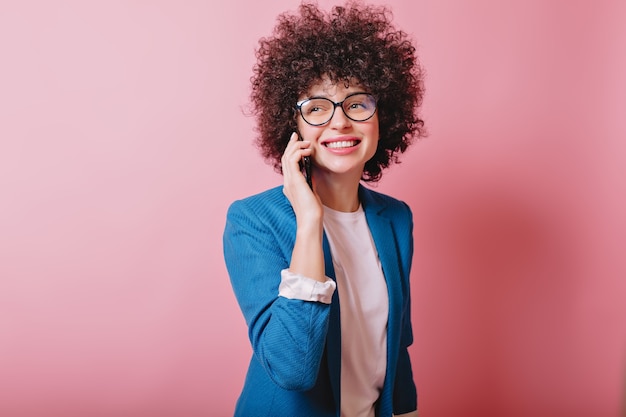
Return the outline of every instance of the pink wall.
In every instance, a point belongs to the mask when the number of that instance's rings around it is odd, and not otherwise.
[[[261,2],[228,1],[216,8],[208,1],[29,1],[0,5],[0,403],[0,415],[11,417],[133,416],[229,416],[232,412],[250,353],[244,323],[230,289],[221,254],[221,236],[226,208],[232,200],[280,183],[280,177],[259,159],[252,145],[252,121],[242,115],[257,38],[270,32],[277,12],[297,6],[296,0]],[[626,266],[622,257],[626,244],[625,200],[626,132],[626,6],[618,0],[589,2],[531,1],[389,0],[401,26],[416,37],[428,77],[424,114],[431,134],[407,153],[402,164],[389,171],[377,188],[410,202],[415,214],[416,251],[413,276],[415,345],[412,349],[422,417],[475,416],[572,416],[617,417],[624,406],[626,363]]]

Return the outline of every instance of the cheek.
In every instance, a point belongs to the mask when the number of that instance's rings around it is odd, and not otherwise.
[[[377,150],[380,136],[378,121],[372,124],[370,129],[367,131],[368,136],[372,138],[368,151],[368,159],[371,159],[375,154]]]
[[[374,139],[373,142],[375,142],[377,147],[380,136],[379,124],[377,118],[371,125],[368,134]]]
[[[315,129],[311,129],[313,128],[305,122],[299,117],[297,121],[297,128],[300,135],[300,139],[311,140],[315,139]]]
[[[371,123],[368,125],[370,130],[369,132],[372,137],[376,139],[377,142],[378,140],[380,135],[379,120],[378,115],[376,112],[375,115],[370,119]]]

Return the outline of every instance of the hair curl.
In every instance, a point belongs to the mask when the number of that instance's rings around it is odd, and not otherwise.
[[[364,181],[376,182],[381,178],[383,169],[398,161],[398,153],[404,152],[414,139],[425,135],[424,124],[417,114],[423,95],[423,71],[417,59],[415,49],[405,32],[394,28],[391,22],[391,12],[383,6],[364,5],[356,1],[350,0],[343,6],[336,6],[328,13],[322,12],[315,3],[303,2],[295,14],[287,12],[279,15],[272,36],[260,39],[252,78],[251,109],[257,120],[257,146],[265,159],[281,173],[281,158],[292,132],[296,130],[295,102],[325,75],[334,83],[358,80],[365,89],[377,98],[380,135],[377,152],[365,165],[362,177]]]

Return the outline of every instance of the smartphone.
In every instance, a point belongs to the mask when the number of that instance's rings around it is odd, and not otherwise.
[[[305,177],[307,183],[312,190],[313,186],[312,188],[311,166],[311,161],[309,156],[305,156],[300,163],[300,167]],[[298,136],[298,140],[303,140],[303,139],[299,131],[297,131]]]
[[[311,167],[311,165],[310,157],[306,156],[304,157],[303,158],[303,163],[302,163],[304,167],[303,169],[304,175],[308,185],[312,189]]]

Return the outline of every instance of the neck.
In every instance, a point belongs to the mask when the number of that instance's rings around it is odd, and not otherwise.
[[[323,205],[337,211],[346,212],[353,212],[357,210],[360,204],[358,193],[360,178],[360,172],[359,176],[351,175],[338,176],[320,172],[314,172],[315,189],[321,200]]]

